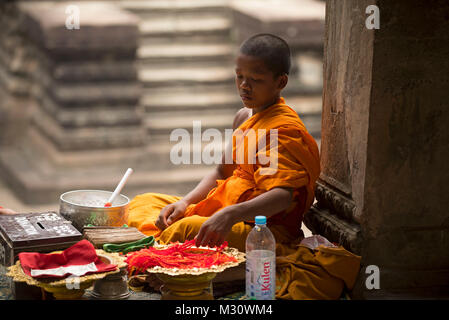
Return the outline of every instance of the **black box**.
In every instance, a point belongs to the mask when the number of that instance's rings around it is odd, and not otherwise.
[[[56,212],[44,212],[42,213],[31,213],[8,215],[0,215],[0,265],[5,269],[13,264],[17,261],[19,252],[38,252],[47,253],[68,248],[81,240],[83,236],[71,223]],[[40,299],[42,296],[41,289],[34,286],[29,286],[24,283],[17,282],[15,283],[9,279],[11,289],[15,299]]]

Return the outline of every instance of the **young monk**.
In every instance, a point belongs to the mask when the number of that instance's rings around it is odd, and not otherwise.
[[[155,193],[148,193],[137,196],[131,201],[127,225],[135,227],[147,235],[155,235],[157,240],[162,243],[190,240],[196,238],[196,245],[217,246],[228,240],[229,246],[244,251],[247,234],[252,230],[255,216],[266,215],[268,222],[268,226],[275,236],[277,243],[289,243],[303,236],[301,229],[302,218],[313,202],[315,182],[320,172],[318,147],[296,112],[287,105],[280,94],[287,84],[290,65],[290,49],[286,42],[277,36],[266,34],[259,34],[248,39],[241,46],[235,62],[235,79],[238,92],[245,107],[238,111],[234,119],[233,128],[241,131],[265,129],[267,133],[267,150],[255,150],[256,154],[267,151],[267,155],[277,153],[277,166],[272,174],[263,174],[263,169],[271,166],[260,161],[240,163],[236,162],[236,153],[242,150],[235,143],[229,144],[226,152],[233,152],[233,163],[226,163],[224,154],[221,162],[213,172],[203,178],[197,186],[184,197],[180,197]],[[277,130],[276,147],[268,137],[270,130]],[[245,155],[249,156],[249,151],[245,150]]]

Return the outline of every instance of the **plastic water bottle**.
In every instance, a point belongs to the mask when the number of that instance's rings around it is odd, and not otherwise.
[[[248,235],[246,241],[246,296],[251,300],[275,300],[276,278],[275,251],[275,238],[269,229],[266,225],[266,216],[255,216],[255,226]]]

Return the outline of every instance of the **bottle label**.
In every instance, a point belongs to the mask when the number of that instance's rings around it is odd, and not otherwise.
[[[254,250],[247,254],[246,261],[246,293],[248,298],[254,300],[275,300],[276,277],[275,274],[276,270],[275,263],[275,252],[268,250]]]

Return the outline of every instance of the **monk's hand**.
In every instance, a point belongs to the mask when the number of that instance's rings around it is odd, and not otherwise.
[[[162,209],[155,223],[156,227],[157,227],[161,230],[165,229],[173,223],[183,217],[187,208],[188,204],[182,199],[172,204],[168,205]]]
[[[212,247],[221,245],[231,230],[235,222],[232,218],[231,214],[229,214],[232,209],[233,208],[227,207],[212,215],[212,216],[203,223],[195,239],[196,246],[207,246]]]
[[[0,207],[0,214],[15,214],[18,213],[13,210],[8,208],[7,208]]]

